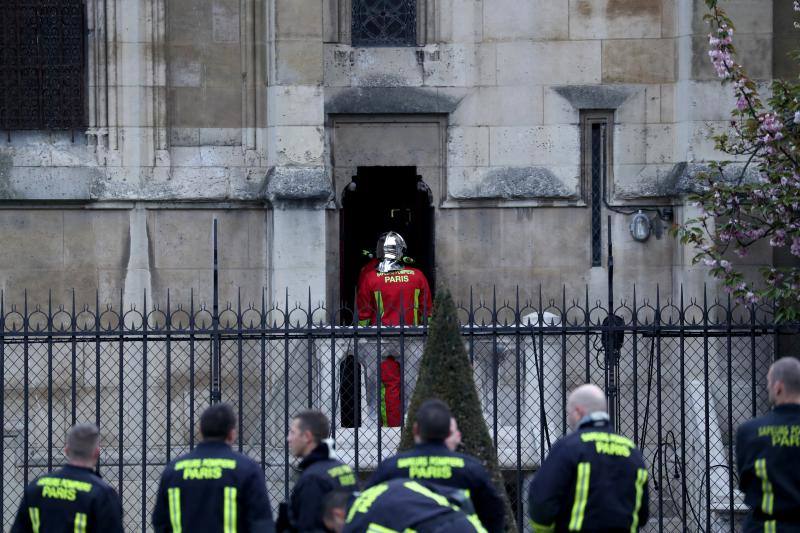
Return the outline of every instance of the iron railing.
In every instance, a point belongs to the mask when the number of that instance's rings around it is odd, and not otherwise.
[[[396,449],[402,430],[379,425],[381,359],[392,354],[402,366],[402,408],[408,405],[425,342],[428,327],[362,327],[339,324],[342,312],[311,303],[271,305],[264,291],[251,304],[246,297],[219,310],[195,304],[194,298],[179,306],[166,294],[162,303],[153,307],[143,294],[145,314],[120,300],[113,306],[77,304],[74,295],[68,305],[33,305],[25,296],[17,307],[0,296],[0,415],[4,433],[0,443],[0,491],[3,527],[9,527],[26,483],[61,463],[65,429],[77,421],[94,421],[101,427],[104,448],[99,471],[122,495],[127,530],[146,530],[162,465],[196,445],[195,423],[202,408],[219,399],[234,404],[240,417],[238,448],[258,460],[264,469],[273,505],[286,498],[298,473],[284,441],[291,415],[304,408],[320,408],[332,419],[338,454],[364,477]],[[643,451],[651,470],[651,520],[647,529],[705,531],[732,528],[744,509],[736,484],[731,441],[738,424],[768,409],[764,378],[783,330],[773,323],[771,309],[713,300],[709,296],[643,299],[635,294],[615,307],[612,320],[603,304],[593,304],[586,290],[578,300],[568,299],[565,288],[558,299],[523,302],[517,294],[510,302],[473,298],[459,309],[461,328],[485,416],[520,526],[524,524],[526,484],[555,440],[568,431],[565,409],[566,393],[575,385],[589,381],[605,385],[618,431],[631,437]]]

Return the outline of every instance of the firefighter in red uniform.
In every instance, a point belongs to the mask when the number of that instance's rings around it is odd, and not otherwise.
[[[360,272],[357,298],[359,325],[364,326],[372,325],[393,326],[405,325],[416,326],[423,322],[423,317],[431,315],[432,305],[430,289],[424,273],[419,269],[406,265],[403,260],[406,247],[403,237],[394,232],[389,232],[380,238],[378,247],[380,260],[372,270],[365,268]],[[381,415],[382,425],[396,427],[402,424],[400,393],[402,374],[400,365],[394,356],[390,355],[381,363]]]

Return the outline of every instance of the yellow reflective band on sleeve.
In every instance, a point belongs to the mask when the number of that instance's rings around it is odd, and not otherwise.
[[[237,488],[233,487],[224,487],[224,504],[223,529],[224,533],[236,533],[237,529]]]
[[[41,524],[40,519],[40,510],[36,507],[29,507],[28,510],[32,528],[33,533],[39,533]]]
[[[86,533],[87,529],[87,515],[83,513],[76,513],[74,521],[74,533]]]
[[[764,524],[764,533],[777,533],[776,530],[776,521],[774,520],[769,520],[771,521],[766,521]]]
[[[756,475],[762,482],[762,498],[761,509],[765,514],[769,515],[773,514],[774,500],[773,488],[767,474],[766,461],[765,459],[759,459],[755,461],[755,471]]]
[[[414,294],[414,308],[413,306],[414,326],[419,325],[419,301],[421,290],[419,289],[415,289]]]
[[[180,498],[180,488],[168,488],[168,504],[172,533],[182,533],[181,505]]]
[[[475,514],[472,514],[467,516],[468,521],[471,523],[477,533],[488,533],[488,532]]]
[[[591,469],[591,464],[587,462],[583,462],[578,464],[574,503],[571,514],[571,518],[568,529],[571,531],[581,531],[588,497],[588,493]]]
[[[362,319],[358,321],[359,326],[369,326],[370,324],[370,319]]]
[[[642,503],[644,488],[648,477],[648,473],[646,469],[637,469],[637,476],[635,484],[635,502],[632,519],[631,530],[630,528],[631,533],[635,533],[638,531],[639,521],[639,513]]]
[[[534,520],[531,519],[529,520],[533,533],[553,533],[555,530],[555,523],[548,525],[537,524]]]
[[[385,483],[376,485],[362,492],[351,506],[346,519],[346,523],[350,523],[357,513],[366,513],[378,497],[388,489],[388,485]]]
[[[366,533],[401,533],[398,531],[390,528],[374,523],[370,523],[367,527]]]

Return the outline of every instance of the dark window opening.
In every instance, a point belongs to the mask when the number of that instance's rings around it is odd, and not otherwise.
[[[82,129],[85,125],[84,95],[85,91],[85,9],[83,0],[3,0],[0,4],[0,130],[69,130]]]
[[[601,110],[589,110],[581,113],[582,165],[584,198],[590,209],[590,243],[591,267],[597,267],[602,266],[603,237],[602,212],[606,199],[610,162],[609,145],[609,125],[613,123],[613,112]]]
[[[414,260],[413,266],[423,271],[431,287],[435,287],[434,270],[434,221],[431,191],[414,167],[359,167],[357,172],[343,192],[340,229],[340,283],[342,308],[341,319],[342,324],[352,324],[355,305],[358,275],[362,267],[369,259],[364,252],[375,253],[377,238],[384,232],[395,231],[403,236],[408,246],[406,255]]]
[[[416,46],[417,0],[352,0],[352,22],[351,35],[353,46]]]

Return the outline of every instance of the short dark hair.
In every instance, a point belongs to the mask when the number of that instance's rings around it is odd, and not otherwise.
[[[231,405],[226,403],[219,403],[209,407],[203,411],[200,417],[200,432],[204,440],[224,440],[228,435],[230,431],[237,427],[237,417]]]
[[[348,504],[353,495],[352,491],[345,488],[339,487],[327,493],[324,497],[322,503],[322,515],[323,519],[332,519],[332,511],[335,509],[342,509],[347,510]]]
[[[302,432],[310,431],[316,443],[319,444],[330,435],[330,424],[326,415],[319,411],[315,410],[305,410],[293,416],[298,422],[299,427]]]
[[[415,420],[417,424],[420,438],[425,442],[443,442],[449,435],[450,429],[451,413],[447,404],[441,400],[435,399],[430,399],[423,402],[420,406],[417,411]]]
[[[99,444],[100,435],[98,427],[94,424],[90,423],[82,423],[74,426],[69,429],[66,436],[66,450],[69,458],[86,461],[92,459],[95,450]]]
[[[774,362],[771,367],[773,381],[778,381],[782,382],[788,394],[793,395],[800,394],[800,360],[793,357],[784,357]]]

